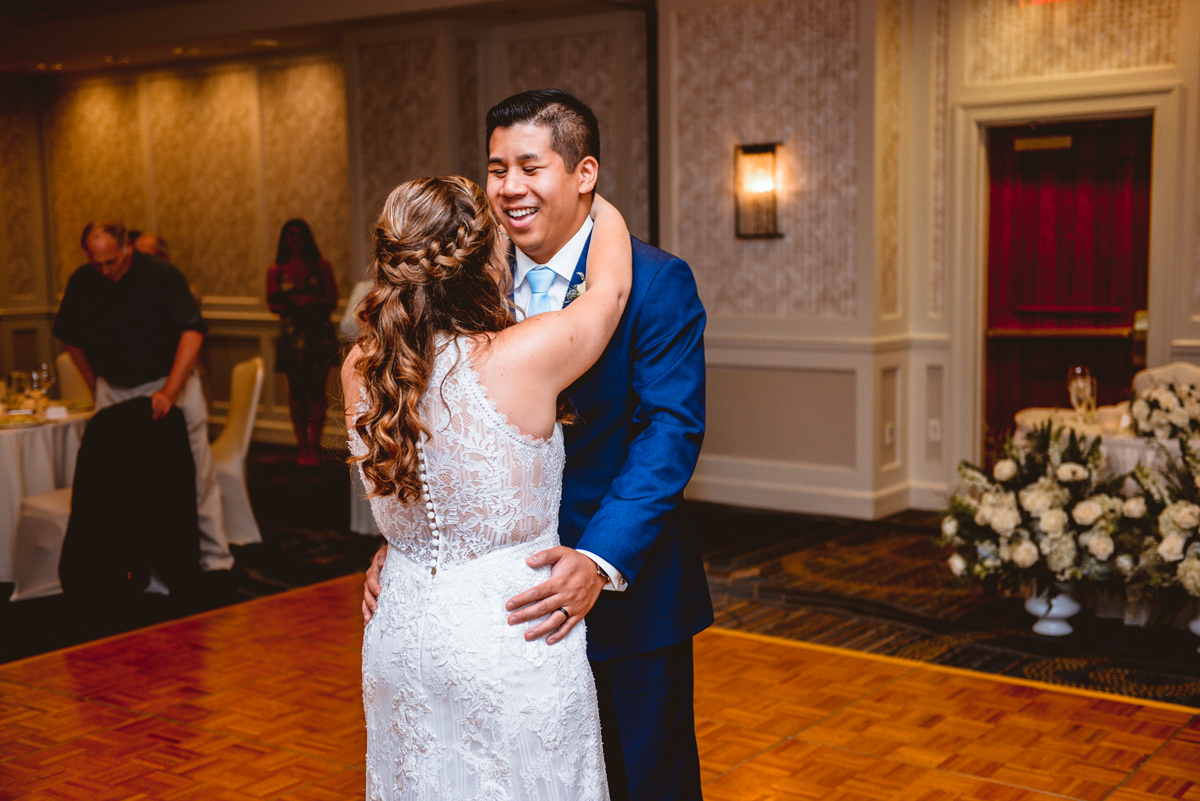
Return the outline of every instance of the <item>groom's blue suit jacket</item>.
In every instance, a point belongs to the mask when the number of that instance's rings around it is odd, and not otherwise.
[[[633,238],[633,286],[621,321],[601,359],[567,390],[581,419],[565,429],[566,463],[559,531],[562,544],[594,552],[612,563],[630,584],[624,592],[603,591],[587,618],[589,658],[599,662],[644,653],[685,641],[712,623],[713,613],[698,543],[682,499],[699,455],[705,427],[705,367],[703,337],[706,318],[690,268],[680,259]],[[585,271],[588,249],[585,245],[572,286]]]

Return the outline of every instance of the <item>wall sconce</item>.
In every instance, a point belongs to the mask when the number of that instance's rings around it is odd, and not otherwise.
[[[784,236],[778,231],[777,216],[777,185],[776,152],[781,143],[735,146],[735,224],[736,236],[740,238],[775,238]]]

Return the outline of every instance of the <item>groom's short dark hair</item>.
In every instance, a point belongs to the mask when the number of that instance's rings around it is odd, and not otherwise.
[[[566,91],[558,89],[540,89],[523,92],[505,99],[489,110],[486,120],[485,148],[490,148],[490,140],[495,129],[524,123],[548,127],[551,133],[551,147],[563,160],[567,171],[573,171],[580,161],[587,156],[600,160],[600,138],[598,121],[594,113],[586,104]]]

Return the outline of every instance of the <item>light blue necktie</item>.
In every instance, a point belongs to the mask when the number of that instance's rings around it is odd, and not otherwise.
[[[549,293],[557,273],[548,267],[541,266],[532,270],[525,276],[532,292],[528,306],[527,317],[531,317],[546,312],[554,310],[553,301]]]

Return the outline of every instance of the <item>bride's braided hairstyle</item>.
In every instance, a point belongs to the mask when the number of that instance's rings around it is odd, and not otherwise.
[[[375,228],[374,286],[361,304],[358,316],[362,329],[358,342],[361,355],[355,367],[366,393],[367,410],[358,417],[355,429],[369,451],[360,459],[366,478],[374,485],[373,496],[397,495],[407,503],[420,498],[416,441],[429,432],[419,415],[418,404],[426,390],[434,361],[437,334],[468,335],[498,332],[514,323],[509,297],[511,278],[498,224],[480,187],[465,178],[453,176],[412,180],[399,185],[388,198]]]

